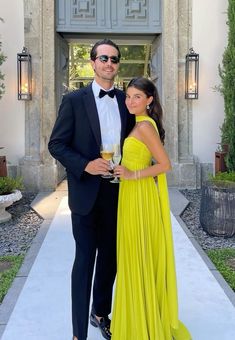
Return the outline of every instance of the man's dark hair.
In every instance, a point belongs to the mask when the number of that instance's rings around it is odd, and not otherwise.
[[[91,50],[90,55],[90,59],[94,61],[96,59],[97,53],[97,47],[101,45],[108,45],[112,46],[118,51],[118,55],[119,59],[121,58],[121,54],[119,48],[112,40],[108,39],[105,38],[105,39],[100,40],[95,43]]]

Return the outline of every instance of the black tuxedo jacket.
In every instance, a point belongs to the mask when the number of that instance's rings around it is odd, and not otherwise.
[[[93,160],[100,157],[101,134],[98,114],[91,84],[86,87],[68,94],[64,95],[59,111],[58,116],[53,129],[48,146],[51,155],[61,163],[66,168],[68,184],[69,206],[72,212],[82,215],[88,214],[91,210],[96,200],[101,179],[100,176],[91,175],[84,171],[85,168],[89,161]],[[121,147],[123,144],[124,140],[134,125],[134,116],[130,115],[125,105],[125,94],[121,91],[117,89],[116,94],[121,120]]]

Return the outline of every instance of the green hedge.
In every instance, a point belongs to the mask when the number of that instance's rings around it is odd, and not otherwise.
[[[18,177],[17,178],[5,177],[0,177],[0,195],[4,195],[12,193],[14,190],[19,189],[17,190],[22,190],[24,187],[22,182],[22,178]]]
[[[227,13],[228,17],[227,23],[228,27],[228,41],[227,46],[223,54],[222,67],[219,67],[219,71],[221,78],[221,85],[220,89],[224,99],[225,118],[221,130],[221,139],[222,144],[227,144],[229,148],[228,153],[225,160],[227,167],[229,171],[235,171],[235,0],[228,0],[228,9]]]

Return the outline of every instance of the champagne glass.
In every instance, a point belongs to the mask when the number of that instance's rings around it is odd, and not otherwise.
[[[114,144],[113,150],[114,150],[113,156],[112,159],[114,166],[114,167],[118,165],[120,163],[121,159],[121,155],[120,144]],[[120,182],[119,178],[115,176],[113,180],[109,182],[114,183],[118,183]]]
[[[112,144],[102,144],[100,150],[101,157],[106,160],[109,161],[110,165],[111,168],[112,166],[112,158],[114,153],[113,146]],[[113,178],[113,176],[110,172],[109,174],[100,176],[103,178]]]

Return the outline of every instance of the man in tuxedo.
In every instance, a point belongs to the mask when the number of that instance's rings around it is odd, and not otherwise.
[[[93,300],[90,321],[93,326],[99,327],[104,338],[111,339],[109,315],[111,311],[112,291],[116,273],[116,226],[118,195],[118,184],[112,184],[109,179],[102,178],[101,175],[107,174],[110,169],[109,161],[100,158],[100,147],[103,142],[118,143],[122,146],[125,138],[133,127],[134,122],[125,105],[125,95],[123,91],[114,88],[114,79],[118,71],[120,58],[120,51],[117,45],[111,40],[105,39],[96,43],[93,47],[90,54],[91,62],[95,75],[92,83],[86,87],[65,95],[62,100],[57,119],[54,126],[49,143],[49,150],[52,156],[59,161],[65,167],[67,172],[69,204],[71,212],[73,234],[76,246],[76,251],[72,274],[72,316],[74,340],[85,340],[87,337],[90,297],[94,265],[96,261],[93,289]]]

